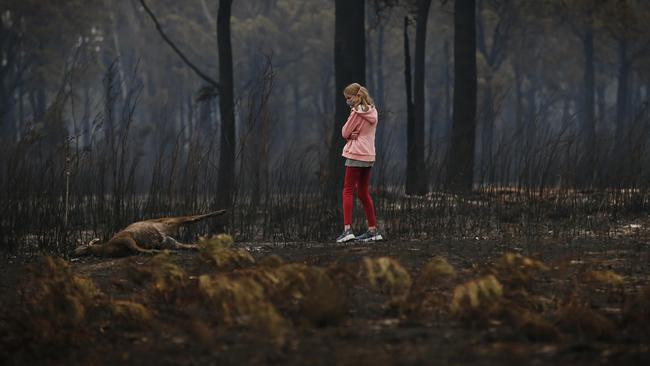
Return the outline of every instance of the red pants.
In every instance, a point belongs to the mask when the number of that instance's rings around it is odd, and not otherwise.
[[[376,227],[376,219],[374,205],[369,193],[369,185],[371,168],[350,167],[346,167],[345,177],[343,191],[343,201],[344,225],[352,225],[353,195],[356,188],[358,198],[359,198],[363,206],[369,227]]]

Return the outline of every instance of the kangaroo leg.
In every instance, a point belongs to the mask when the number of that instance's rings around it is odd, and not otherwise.
[[[132,237],[124,236],[119,237],[114,237],[103,245],[93,245],[88,247],[91,253],[97,256],[106,257],[122,257],[137,254],[154,254],[160,252],[157,250],[141,248]]]
[[[156,249],[146,249],[141,247],[133,240],[128,240],[126,244],[126,247],[133,252],[137,254],[155,254],[160,253],[160,250]]]
[[[161,249],[182,250],[197,250],[199,245],[195,244],[187,244],[181,243],[169,236],[165,236],[163,240],[160,245]]]

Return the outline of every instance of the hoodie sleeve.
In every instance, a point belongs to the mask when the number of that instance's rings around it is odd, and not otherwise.
[[[377,123],[377,110],[373,107],[367,111],[357,110],[352,109],[351,113],[342,129],[342,134],[343,138],[348,139],[353,132],[358,132],[361,128],[364,122],[368,122],[372,124]]]
[[[354,131],[359,131],[360,127],[364,120],[358,116],[358,112],[352,110],[346,122],[342,128],[342,137],[347,140]]]

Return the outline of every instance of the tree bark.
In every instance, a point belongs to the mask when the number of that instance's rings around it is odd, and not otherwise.
[[[385,108],[385,99],[383,67],[383,52],[384,42],[385,26],[382,22],[379,26],[379,29],[377,38],[376,61],[377,64],[375,72],[376,72],[376,89],[374,92],[376,97],[375,101],[379,108]]]
[[[493,104],[494,102],[493,97],[492,80],[492,76],[486,76],[486,80],[484,90],[483,92],[481,116],[482,127],[481,132],[481,144],[480,179],[484,180],[485,183],[492,183],[493,176],[492,157],[493,153],[494,127],[495,113]],[[491,71],[487,71],[489,74]]]
[[[414,154],[415,184],[413,193],[420,195],[426,194],[428,190],[427,173],[425,166],[425,153],[424,148],[425,128],[425,105],[426,107],[424,86],[425,80],[425,58],[426,38],[427,24],[431,0],[419,0],[416,24],[415,55],[414,65],[415,71],[414,78],[414,101],[415,105],[414,114],[414,135],[413,144]]]
[[[341,129],[346,120],[350,110],[341,94],[346,86],[354,82],[365,85],[365,24],[364,1],[335,0],[334,62],[335,66],[335,117],[330,142],[328,178],[328,195],[333,202],[338,198],[337,192],[342,188],[342,181],[344,169],[342,168],[341,153],[344,143],[341,137]]]
[[[619,60],[618,79],[617,98],[616,121],[615,144],[615,160],[618,160],[624,157],[625,153],[626,136],[628,127],[627,118],[628,90],[628,86],[630,67],[630,62],[627,53],[627,42],[624,38],[618,41]]]
[[[426,78],[426,87],[430,92],[428,96],[429,105],[428,116],[429,126],[428,124],[427,135],[428,140],[425,148],[426,152],[426,158],[425,162],[431,162],[439,156],[434,155],[434,149],[437,154],[439,151],[439,147],[435,140],[438,133],[439,123],[435,124],[440,106],[440,100],[438,96],[434,91],[436,88],[436,80],[432,72],[429,72]],[[426,66],[433,72],[433,67],[430,65]]]
[[[452,119],[452,104],[451,85],[452,81],[449,61],[451,56],[449,40],[445,40],[444,47],[444,56],[445,90],[445,113],[444,130],[442,135],[449,139],[449,133],[451,129]]]
[[[583,83],[584,84],[582,130],[581,137],[582,152],[583,156],[580,166],[577,178],[580,185],[584,187],[589,186],[593,183],[594,171],[595,167],[594,163],[595,147],[595,86],[594,82],[595,78],[594,53],[594,36],[593,27],[589,25],[586,31],[583,39],[584,67]]]
[[[217,203],[222,207],[230,207],[233,199],[235,168],[235,127],[234,104],[234,90],[233,69],[230,24],[232,0],[220,0],[217,18],[217,35],[219,62],[219,81],[218,85],[221,122],[221,145],[219,161],[219,172],[217,182]]]
[[[476,25],[475,0],[455,0],[454,27],[454,63],[455,67],[454,74],[455,78],[454,85],[453,116],[452,137],[449,156],[449,163],[448,186],[452,189],[460,191],[471,191],[473,183],[474,156],[476,129],[477,79],[476,48]]]
[[[384,59],[383,54],[385,26],[385,24],[380,23],[377,37],[376,54],[376,60],[375,77],[376,79],[375,102],[379,110],[383,110],[386,108],[384,94],[385,96],[384,87],[383,60]],[[382,143],[384,140],[385,123],[380,123],[377,127],[377,132],[376,141],[379,143],[377,147],[377,153],[380,154],[382,150]]]
[[[491,160],[492,154],[493,127],[492,88],[492,81],[491,74],[493,71],[493,66],[490,62],[492,58],[492,53],[488,51],[483,21],[483,16],[484,2],[481,0],[477,0],[477,22],[476,26],[477,40],[477,47],[484,57],[488,65],[485,79],[483,95],[480,105],[479,121],[477,121],[477,127],[480,127],[480,144],[479,177],[479,182],[490,181],[486,178]],[[494,45],[496,33],[495,31],[492,35]]]
[[[376,81],[374,78],[375,73],[374,71],[376,66],[375,65],[372,40],[370,29],[366,29],[366,34],[367,38],[365,43],[366,61],[366,78],[367,88],[372,96],[374,95],[376,88]],[[371,23],[373,22],[372,15],[368,7],[368,3],[364,1],[366,8],[365,10],[369,17],[368,22]]]
[[[415,133],[415,121],[412,91],[411,60],[410,55],[410,43],[408,33],[408,18],[405,16],[404,21],[403,35],[404,49],[405,79],[407,118],[407,155],[406,178],[406,185],[405,189],[407,194],[414,194],[416,191],[416,180],[415,151],[413,142]]]

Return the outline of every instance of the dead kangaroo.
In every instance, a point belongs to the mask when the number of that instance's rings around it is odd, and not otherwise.
[[[96,244],[100,239],[94,239],[86,245],[79,246],[74,250],[73,255],[78,257],[81,256],[92,255],[106,257],[117,257],[126,256],[134,254],[153,254],[165,249],[198,249],[197,244],[186,244],[180,243],[170,236],[176,234],[180,226],[197,222],[206,218],[224,214],[227,210],[220,210],[201,215],[174,217],[170,217],[146,220],[133,223],[117,233],[108,241],[102,244]]]

